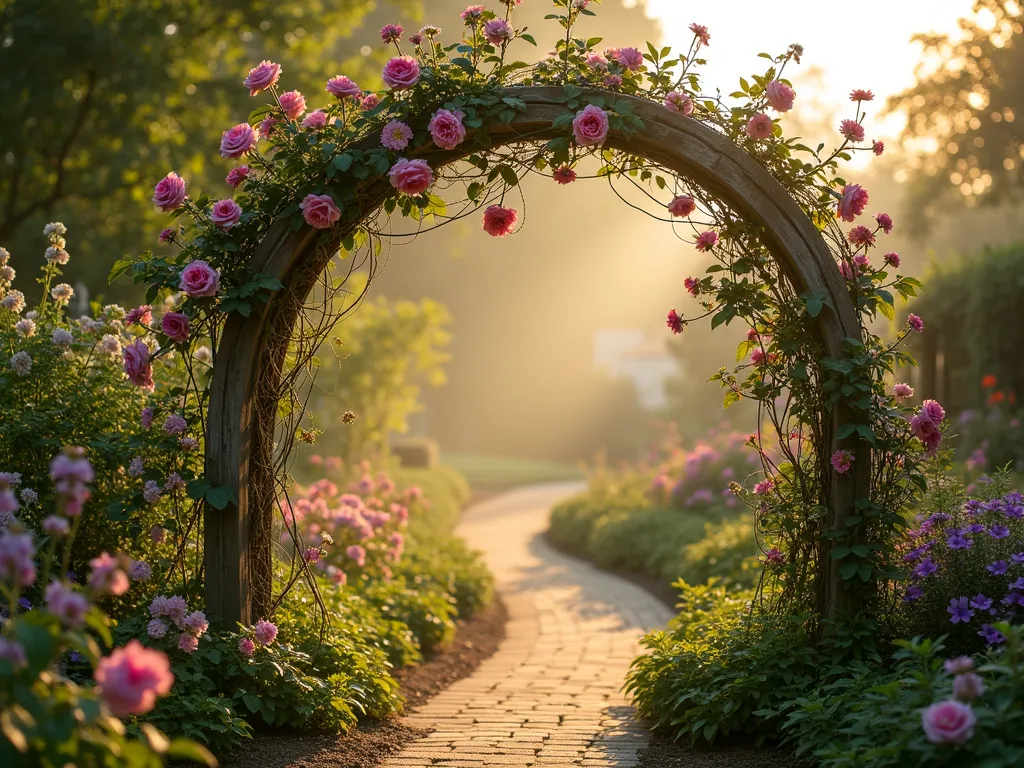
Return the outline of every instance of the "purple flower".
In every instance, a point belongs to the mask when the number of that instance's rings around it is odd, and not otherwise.
[[[1008,567],[1006,561],[998,560],[986,566],[986,568],[992,575],[999,576],[1004,575],[1006,572]]]
[[[1001,602],[1009,608],[1016,604],[1019,605],[1024,606],[1024,595],[1016,592],[1011,592],[1005,596]]]
[[[1009,504],[1004,508],[1003,513],[1007,518],[1016,519],[1024,518],[1024,506],[1017,504]]]
[[[980,593],[970,601],[970,607],[982,611],[989,610],[992,605],[992,599],[988,598]]]
[[[1011,555],[1012,561],[1016,564],[1024,564],[1024,552]]]
[[[923,596],[924,592],[918,585],[910,585],[907,590],[903,601],[910,602],[916,600]]]
[[[992,645],[1002,643],[1005,639],[1001,632],[1000,632],[988,624],[983,624],[981,630],[977,634],[983,637],[989,645]]]
[[[27,611],[32,608],[32,604],[27,598],[21,597],[18,601],[19,606],[22,610]]]
[[[965,530],[966,533],[976,534],[984,532],[986,529],[984,525],[979,523],[975,523],[968,526]]]
[[[1010,536],[1010,530],[1008,527],[1001,525],[993,525],[989,530],[989,535],[993,538],[998,540]]]
[[[975,613],[970,607],[968,597],[952,598],[946,611],[951,615],[950,623],[960,623],[958,622],[968,623]]]
[[[982,510],[982,502],[975,499],[971,499],[966,502],[964,506],[964,510],[968,517],[973,517]]]
[[[913,575],[918,578],[923,578],[928,576],[935,572],[939,567],[934,563],[930,557],[926,557],[921,562],[914,570]]]
[[[947,540],[948,547],[952,550],[969,549],[973,545],[973,541],[963,536],[961,533],[957,532],[950,536]]]
[[[1017,580],[1009,585],[1009,590],[1024,590],[1024,577],[1019,577]]]

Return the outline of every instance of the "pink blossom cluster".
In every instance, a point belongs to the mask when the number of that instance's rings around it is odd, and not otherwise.
[[[180,650],[187,654],[191,654],[198,648],[199,640],[209,628],[209,623],[203,611],[189,611],[185,598],[175,595],[170,597],[158,596],[150,603],[149,612],[152,618],[147,625],[147,634],[154,639],[166,638]],[[172,634],[169,638],[167,633],[172,632],[172,628],[178,631],[176,635]]]
[[[683,447],[672,433],[648,458],[657,464],[648,494],[659,503],[669,503],[680,508],[735,507],[739,502],[729,488],[730,482],[749,473],[756,455],[745,447],[746,436],[728,429],[724,428],[713,430],[689,449]]]

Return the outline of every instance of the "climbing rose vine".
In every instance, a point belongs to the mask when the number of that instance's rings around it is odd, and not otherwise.
[[[895,225],[888,213],[869,213],[870,191],[839,176],[840,165],[856,152],[881,153],[881,143],[867,141],[864,119],[873,95],[865,89],[851,93],[851,114],[835,127],[833,150],[813,149],[783,135],[779,115],[799,106],[799,95],[785,75],[803,56],[798,44],[779,55],[761,54],[765,66],[728,95],[708,95],[700,76],[713,35],[696,22],[688,49],[680,54],[656,46],[600,48],[601,39],[577,36],[577,21],[595,12],[586,0],[554,0],[551,18],[562,28],[551,52],[532,65],[516,56],[537,41],[514,21],[515,2],[504,2],[494,10],[472,4],[461,14],[456,35],[430,24],[410,35],[397,23],[381,29],[382,44],[394,50],[379,76],[386,88],[369,92],[341,73],[328,79],[319,95],[286,90],[287,74],[278,63],[262,61],[238,81],[256,100],[246,121],[225,128],[217,151],[225,160],[226,186],[212,195],[195,195],[186,179],[171,171],[155,185],[153,203],[174,220],[159,236],[160,250],[118,263],[114,271],[150,285],[150,300],[171,292],[175,315],[155,329],[152,356],[216,348],[227,314],[248,314],[283,286],[272,276],[255,272],[249,262],[274,225],[314,231],[318,245],[370,266],[392,219],[416,230],[473,215],[487,236],[508,237],[522,227],[519,182],[528,173],[544,174],[562,186],[588,176],[602,176],[714,262],[703,275],[690,276],[684,287],[697,307],[692,313],[671,309],[665,321],[673,333],[682,334],[689,323],[709,316],[713,327],[738,321],[751,330],[738,351],[739,366],[717,373],[728,405],[745,398],[759,402],[762,420],[748,442],[759,453],[764,474],[754,494],[735,488],[755,510],[760,541],[774,566],[765,582],[780,604],[817,604],[824,561],[838,562],[842,576],[872,600],[897,575],[891,533],[900,523],[899,510],[922,485],[919,463],[941,443],[941,408],[915,415],[887,380],[896,367],[911,362],[899,349],[905,334],[924,330],[915,316],[891,344],[869,331],[877,316],[894,317],[895,296],[914,296],[920,283],[898,273],[898,253],[874,254]],[[798,203],[826,240],[862,325],[840,357],[827,353],[814,330],[822,313],[836,311],[827,293],[799,293],[761,239],[761,227],[741,216],[699,179],[680,176],[619,148],[648,127],[636,110],[643,103],[679,120],[698,121],[760,163]],[[312,365],[310,351],[329,333],[329,322],[293,333],[293,352],[280,389],[287,434],[312,439],[303,426],[299,380]],[[494,134],[529,109],[522,96],[526,87],[545,87],[562,109],[544,139],[494,140]],[[844,530],[825,530],[832,484],[869,473],[872,492],[859,500]],[[203,407],[208,379],[193,378],[184,396],[189,408]],[[150,385],[140,347],[125,368],[140,386]],[[344,269],[314,297],[326,309],[347,274]],[[841,433],[834,433],[832,414],[840,404],[850,415]],[[279,450],[292,450],[289,436]]]

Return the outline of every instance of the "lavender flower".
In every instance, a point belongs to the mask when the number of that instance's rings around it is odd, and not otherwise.
[[[946,611],[951,615],[950,622],[955,624],[959,622],[968,623],[974,615],[974,611],[970,607],[968,597],[952,598]]]

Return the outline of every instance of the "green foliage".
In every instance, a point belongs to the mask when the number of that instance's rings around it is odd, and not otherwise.
[[[363,300],[358,309],[337,328],[334,337],[316,352],[321,363],[316,386],[324,393],[316,399],[314,424],[327,431],[321,442],[352,464],[363,459],[375,460],[387,455],[389,434],[407,432],[409,416],[421,410],[421,388],[423,384],[436,388],[445,382],[444,365],[450,358],[449,353],[451,316],[443,305],[429,299],[417,301],[393,301],[383,297]],[[354,297],[363,291],[356,288],[343,299],[336,299],[334,311],[340,314],[349,311]],[[354,412],[356,419],[350,423],[342,421],[346,411]]]
[[[1024,457],[1024,435],[1010,424],[1021,415],[1018,403],[1024,402],[1024,371],[1015,361],[1024,339],[1020,324],[1006,320],[1019,310],[1020,297],[1024,289],[1024,242],[997,248],[986,247],[980,252],[932,264],[926,279],[929,290],[912,303],[910,310],[925,318],[943,353],[952,399],[947,405],[952,409],[969,409],[973,412],[956,425],[963,438],[964,458],[988,439],[987,454],[989,468],[998,468]],[[927,355],[923,338],[914,344],[914,352]]]
[[[944,672],[942,658],[944,647],[941,640],[899,641],[892,669],[860,673],[839,679],[796,701],[784,725],[787,740],[823,768],[935,768],[962,766],[1005,768],[1020,765],[1024,755],[1024,628],[999,625],[1008,642],[981,659],[980,673],[984,690],[980,698],[966,697],[976,722],[964,744],[931,743],[922,727],[923,709],[935,703],[952,698],[953,675]]]
[[[751,613],[752,591],[727,595],[725,589],[712,584],[694,587],[680,581],[679,613],[666,631],[653,633],[642,640],[647,653],[636,660],[627,679],[626,689],[633,694],[639,715],[677,737],[706,742],[729,736],[751,736],[759,741],[776,736],[780,721],[770,710],[804,693],[817,678],[821,660],[806,631],[807,617],[791,616],[769,624],[760,613]]]
[[[0,9],[0,37],[12,42],[0,48],[0,67],[11,74],[0,85],[0,96],[10,111],[11,120],[0,127],[0,145],[8,152],[7,171],[0,175],[0,199],[6,201],[0,221],[0,241],[17,253],[30,241],[25,235],[56,209],[67,223],[89,234],[80,247],[84,258],[73,270],[75,278],[84,277],[94,290],[104,284],[112,255],[135,252],[160,230],[159,217],[149,202],[153,183],[172,168],[222,190],[226,164],[209,160],[221,132],[238,122],[232,115],[248,112],[248,93],[240,84],[253,59],[272,58],[282,63],[293,85],[307,94],[322,90],[325,60],[357,79],[375,76],[383,51],[364,59],[349,37],[375,5],[369,0],[302,0],[235,2],[231,0],[142,0],[114,4],[100,0],[12,0]]]

